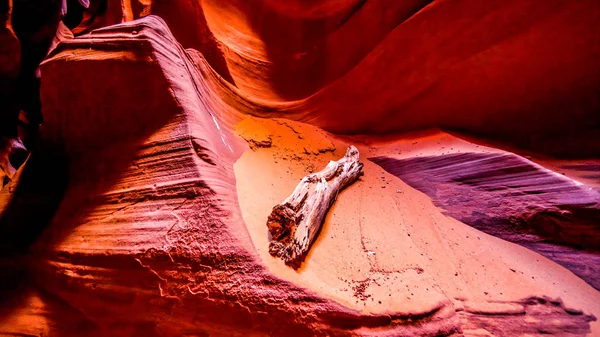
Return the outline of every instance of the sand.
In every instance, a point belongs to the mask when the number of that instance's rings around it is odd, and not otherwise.
[[[388,155],[404,158],[437,154],[463,152],[497,152],[501,150],[471,143],[440,131],[409,135],[395,140],[370,140],[366,137],[338,138],[309,125],[283,120],[265,120],[248,117],[236,125],[236,132],[245,139],[270,140],[271,146],[248,149],[234,165],[240,206],[252,240],[264,263],[273,274],[354,309],[370,314],[397,312],[420,314],[442,306],[492,313],[515,311],[514,303],[533,296],[544,296],[563,300],[566,306],[596,315],[600,314],[600,293],[564,268],[533,252],[514,244],[490,236],[442,214],[424,194],[412,188],[368,160],[369,157]],[[341,157],[350,143],[358,147],[365,165],[363,177],[340,194],[330,211],[319,236],[301,268],[295,271],[269,255],[266,219],[272,207],[289,195],[299,180],[309,172],[320,170],[328,161]],[[597,323],[593,323],[593,334],[600,333]]]

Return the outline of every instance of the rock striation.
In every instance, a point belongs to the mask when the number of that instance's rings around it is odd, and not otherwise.
[[[59,44],[41,68],[45,81],[42,92],[46,122],[42,131],[47,144],[64,151],[69,164],[69,186],[53,219],[34,247],[35,260],[32,269],[41,287],[63,299],[111,335],[150,334],[176,335],[187,334],[259,335],[370,334],[381,328],[387,331],[416,331],[413,326],[393,323],[389,316],[364,314],[272,275],[261,263],[242,220],[237,204],[233,163],[243,149],[205,95],[199,71],[183,48],[177,43],[162,20],[155,16],[102,29]],[[449,306],[422,313],[418,318],[411,313],[398,313],[398,320],[422,320],[420,331],[426,334],[451,333],[460,327]],[[134,108],[122,102],[138,102]]]
[[[593,131],[597,123],[595,33],[589,28],[599,21],[600,11],[595,1],[510,1],[500,4],[476,1],[349,1],[285,2],[265,0],[254,6],[238,0],[164,3],[156,1],[80,1],[61,23],[58,3],[52,2],[51,18],[38,8],[35,13],[40,43],[27,39],[37,57],[52,49],[40,67],[40,100],[44,118],[39,145],[0,194],[2,239],[17,246],[0,260],[3,275],[19,274],[12,283],[21,285],[0,312],[0,334],[147,336],[199,335],[248,336],[425,336],[547,334],[579,336],[599,333],[600,298],[593,269],[582,271],[584,258],[593,266],[596,260],[598,192],[507,152],[480,146],[443,133],[377,139],[372,134],[438,126],[519,139],[528,135]],[[281,202],[302,177],[340,156],[351,143],[373,160],[364,162],[364,174],[332,207],[302,266],[295,271],[270,254],[266,222],[274,204]],[[367,133],[371,136],[341,137],[322,130]],[[26,71],[31,81],[39,62],[29,62]],[[538,251],[542,255],[485,233],[486,231]],[[466,155],[439,153],[453,145]],[[402,175],[415,163],[423,173]],[[440,158],[447,174],[441,176],[435,160]],[[445,216],[431,201],[445,208],[454,218]],[[549,259],[573,270],[580,278]]]
[[[272,117],[274,113],[318,125],[334,132],[379,134],[439,127],[463,131],[553,154],[589,156],[600,153],[598,101],[600,43],[596,28],[600,23],[600,6],[596,0],[576,1],[554,0],[541,3],[534,0],[514,0],[501,2],[412,0],[408,1],[315,1],[308,3],[261,0],[255,3],[239,0],[213,0],[181,2],[166,6],[158,1],[129,1],[91,1],[103,5],[91,6],[88,16],[95,19],[96,27],[139,18],[152,13],[164,18],[184,46],[200,50],[215,70],[247,98],[266,109],[238,109],[255,115]]]
[[[428,195],[450,216],[492,235],[527,247],[566,267],[596,288],[600,289],[600,213],[600,192],[540,166],[522,157],[509,153],[456,153],[451,154],[404,159],[377,157],[371,159],[386,170]]]

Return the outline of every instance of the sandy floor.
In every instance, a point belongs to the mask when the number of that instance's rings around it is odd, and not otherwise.
[[[283,120],[260,120],[248,117],[236,125],[236,132],[250,143],[251,148],[242,155],[235,165],[240,206],[254,244],[265,264],[274,274],[352,308],[368,313],[387,313],[391,312],[414,313],[428,312],[443,305],[451,305],[456,309],[466,308],[491,312],[510,312],[516,308],[512,303],[533,296],[545,296],[562,299],[567,307],[600,316],[600,293],[562,267],[531,251],[485,234],[444,215],[433,205],[428,197],[387,173],[366,158],[389,154],[405,158],[445,153],[502,151],[471,143],[439,131],[406,136],[401,139],[370,142],[360,138],[340,139],[312,126]],[[318,238],[301,268],[295,271],[269,255],[266,221],[272,207],[287,197],[302,177],[310,172],[322,169],[329,160],[340,159],[349,144],[357,146],[365,165],[363,177],[340,194],[329,214]],[[592,334],[600,333],[598,323],[594,321]]]

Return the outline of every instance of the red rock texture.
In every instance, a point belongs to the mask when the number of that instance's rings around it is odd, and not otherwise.
[[[553,260],[569,269],[596,288],[600,290],[600,192],[540,166],[526,159],[513,154],[501,153],[490,154],[472,153],[461,153],[399,160],[387,157],[370,158],[376,163],[409,184],[430,196],[438,205],[446,210],[448,215],[487,233],[523,245]]]
[[[249,174],[248,157],[270,153],[270,146],[248,150],[236,133],[251,143],[263,143],[256,127],[231,127],[236,118],[226,96],[214,97],[214,93],[232,93],[212,74],[200,55],[179,46],[161,19],[152,17],[97,30],[90,34],[61,42],[41,66],[44,82],[41,90],[45,121],[42,131],[45,147],[60,151],[68,163],[68,187],[62,196],[49,196],[62,202],[41,237],[36,239],[25,268],[35,287],[25,289],[22,297],[34,302],[10,313],[0,326],[3,332],[44,331],[67,334],[74,332],[63,327],[64,320],[81,321],[80,332],[116,335],[238,335],[363,335],[374,336],[407,335],[431,336],[486,332],[501,335],[540,332],[586,334],[597,309],[577,299],[597,297],[575,279],[546,262],[535,268],[578,285],[567,292],[568,306],[556,297],[566,283],[554,287],[544,281],[540,292],[532,284],[516,290],[506,287],[492,298],[482,299],[475,289],[495,275],[477,276],[474,269],[460,268],[462,273],[479,280],[462,285],[473,289],[459,296],[447,282],[454,274],[434,268],[427,263],[385,274],[396,260],[386,256],[394,251],[378,251],[378,268],[369,271],[366,281],[351,275],[340,274],[351,286],[357,304],[350,304],[337,295],[301,285],[265,262],[255,241],[256,232],[247,226],[236,197],[244,187],[258,182],[234,175],[234,162],[244,152],[242,165]],[[290,140],[306,142],[305,148],[331,142],[327,135],[282,122],[268,139],[289,134]],[[398,286],[407,281],[406,295],[421,294],[404,304],[389,292],[388,307],[369,304],[372,309],[358,309],[378,297],[385,288]],[[40,289],[60,298],[58,306],[74,315],[55,315],[53,300],[35,295]],[[276,157],[283,161],[288,144],[274,139],[270,144]],[[326,145],[301,156],[333,155],[338,146]],[[411,256],[437,253],[421,241]],[[368,237],[386,246],[392,242],[370,230]],[[375,224],[374,220],[358,220],[358,229]],[[22,322],[37,322],[47,328],[28,328]],[[354,262],[341,260],[331,265],[347,268]],[[24,169],[41,169],[42,165],[28,162]],[[460,224],[451,224],[459,231],[471,230]],[[35,311],[41,302],[49,313]],[[428,216],[441,217],[432,207]],[[458,249],[454,258],[461,259],[464,253]],[[20,198],[15,192],[11,210]],[[369,211],[362,216],[369,219],[376,214]],[[486,258],[477,258],[472,261],[490,263]],[[411,232],[428,240],[422,231]],[[507,267],[494,273],[511,273]],[[269,187],[269,195],[278,188]],[[347,247],[360,247],[358,242]]]
[[[530,146],[549,137],[564,145],[543,150],[571,154],[595,154],[594,136],[599,124],[599,37],[600,7],[597,1],[383,1],[176,1],[92,1],[85,10],[86,2],[21,2],[13,8],[14,36],[9,28],[0,31],[2,59],[16,60],[17,36],[25,53],[20,62],[1,63],[2,83],[13,83],[15,69],[20,69],[19,105],[32,112],[40,103],[44,118],[40,144],[0,194],[0,233],[4,242],[0,268],[10,302],[0,310],[0,334],[147,336],[208,335],[238,336],[416,336],[485,335],[504,336],[546,334],[577,336],[598,334],[600,309],[596,270],[598,192],[507,152],[475,145],[443,133],[378,139],[374,135],[433,127],[459,129]],[[374,162],[365,162],[365,176],[340,196],[302,268],[294,272],[266,253],[266,219],[272,206],[309,171],[321,167],[354,142],[363,153],[401,179],[385,173]],[[439,156],[451,143],[472,154]],[[459,221],[538,251],[540,255],[477,230]],[[371,134],[352,138],[331,135],[319,128],[337,132]],[[39,103],[36,88],[36,70],[42,58]],[[560,251],[565,245],[582,245],[587,251]],[[497,231],[507,218],[520,226]],[[443,161],[446,176],[434,169],[438,159]],[[460,222],[443,214],[430,201],[443,207]],[[541,255],[557,260],[587,282]],[[398,169],[418,162],[418,172]],[[61,23],[65,3],[70,11]],[[24,24],[29,14],[35,25]]]
[[[36,255],[42,257],[39,273],[45,288],[59,295],[111,334],[158,333],[169,335],[192,334],[238,334],[261,333],[307,335],[325,332],[344,334],[367,327],[387,326],[390,331],[411,331],[411,327],[390,325],[390,317],[362,315],[270,275],[259,262],[237,209],[232,166],[238,146],[212,107],[204,102],[197,72],[183,49],[179,47],[160,19],[150,17],[144,20],[95,31],[91,35],[64,42],[42,66],[45,80],[63,84],[41,88],[46,122],[43,132],[48,141],[66,150],[71,162],[69,188],[49,228],[36,245]],[[450,312],[438,309],[415,319],[424,322],[419,331],[428,334],[436,332],[450,333],[457,329],[456,319],[449,319]],[[119,90],[112,90],[107,74],[119,80]],[[121,105],[124,100],[140,102],[135,108]],[[72,116],[69,111],[86,111],[86,115]],[[411,315],[398,313],[398,319],[408,319]],[[82,99],[64,100],[75,93]]]
[[[600,26],[600,6],[596,0],[577,1],[555,0],[542,2],[515,0],[499,2],[463,1],[317,1],[304,4],[265,0],[251,3],[237,0],[219,1],[206,0],[201,2],[178,2],[167,7],[158,2],[125,1],[122,9],[109,1],[107,10],[92,12],[111,22],[136,18],[152,13],[163,16],[184,46],[200,50],[212,66],[244,95],[259,105],[268,105],[267,111],[247,111],[264,116],[279,110],[281,115],[311,122],[332,131],[348,133],[388,133],[432,127],[450,128],[498,139],[545,152],[566,155],[589,155],[599,153],[600,65],[600,34],[594,27]]]
[[[250,101],[259,108],[244,109],[244,104],[237,106],[238,110],[264,116],[280,115],[313,123],[335,132],[352,133],[389,133],[433,127],[449,128],[500,140],[544,152],[566,156],[597,154],[600,150],[599,83],[600,34],[596,28],[600,23],[600,5],[594,0],[573,1],[555,0],[540,3],[535,0],[494,2],[444,0],[432,2],[427,0],[395,1],[321,1],[287,4],[278,1],[266,0],[250,3],[238,0],[216,1],[178,1],[167,4],[157,1],[120,1],[94,0],[87,10],[75,1],[68,1],[69,11],[65,21],[77,36],[93,29],[154,14],[161,15],[184,47],[199,50],[212,68],[239,91],[244,101]],[[60,6],[44,1],[44,7],[35,8],[26,1],[19,1],[15,7],[16,17],[13,21],[27,53],[23,65],[26,74],[31,74],[43,56],[55,32]],[[21,91],[36,90],[31,75],[26,75]],[[34,101],[35,93],[29,93],[24,102]],[[350,113],[353,118],[340,121]]]

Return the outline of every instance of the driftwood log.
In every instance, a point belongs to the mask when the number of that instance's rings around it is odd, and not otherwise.
[[[298,268],[308,252],[318,233],[324,221],[326,214],[341,190],[355,181],[363,174],[363,163],[359,162],[359,150],[355,147],[350,145],[344,157],[337,161],[331,161],[322,171],[305,176],[300,182],[292,194],[280,204],[276,205],[269,216],[267,222],[270,238],[269,253],[284,260],[287,265]]]

